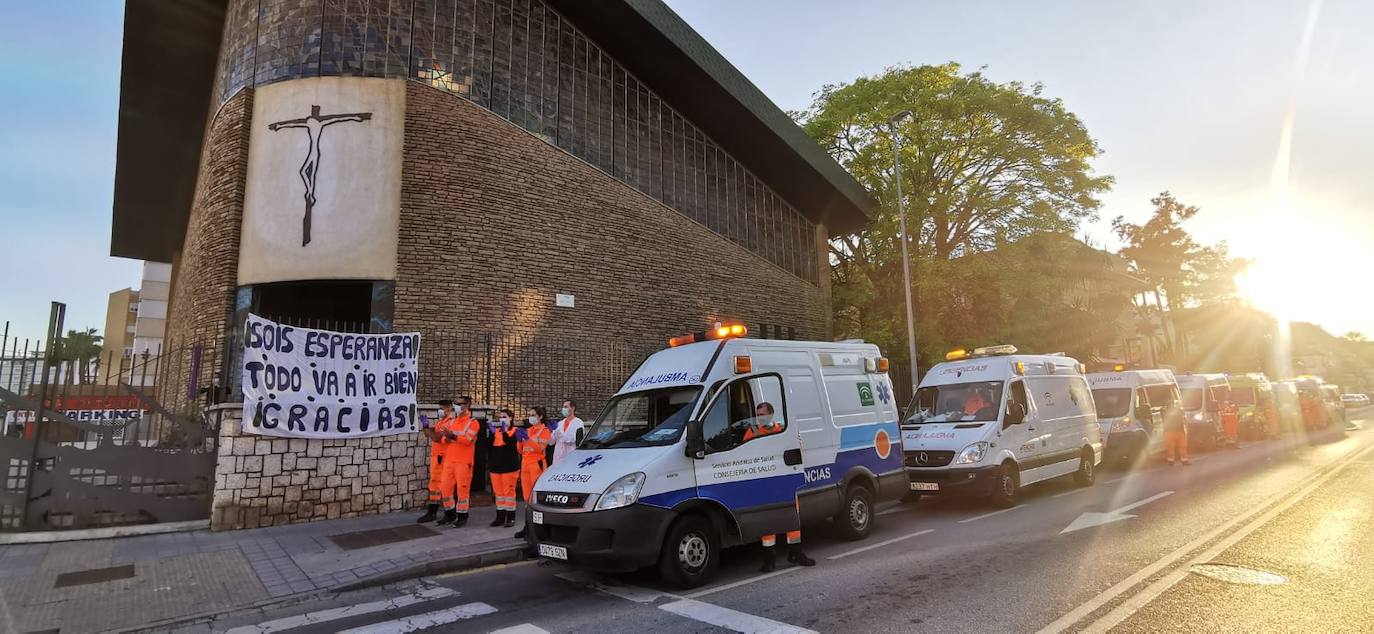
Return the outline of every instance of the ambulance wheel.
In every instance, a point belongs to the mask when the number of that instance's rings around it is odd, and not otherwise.
[[[1086,448],[1081,452],[1079,469],[1074,473],[1074,479],[1077,484],[1084,487],[1093,485],[1095,481],[1095,467],[1094,460],[1095,456],[1092,449]]]
[[[1010,508],[1016,506],[1019,489],[1019,470],[1014,462],[1007,461],[1000,466],[996,474],[992,492],[989,497],[992,504],[1000,508]]]
[[[851,541],[856,541],[864,538],[871,532],[873,525],[873,496],[866,486],[859,484],[854,484],[847,489],[840,515],[835,517],[836,524],[842,537]]]
[[[658,567],[660,576],[669,583],[682,588],[700,587],[713,577],[719,562],[720,541],[710,521],[698,515],[684,515],[671,525],[661,553]]]

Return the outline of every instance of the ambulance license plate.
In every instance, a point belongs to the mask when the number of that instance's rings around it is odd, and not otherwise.
[[[921,491],[939,491],[939,484],[932,482],[914,482],[910,483],[910,490]]]
[[[540,543],[538,546],[538,553],[541,556],[564,560],[568,560],[568,553],[566,547]]]
[[[536,511],[532,511],[532,520],[534,524],[542,525],[544,522],[544,517],[542,512]]]

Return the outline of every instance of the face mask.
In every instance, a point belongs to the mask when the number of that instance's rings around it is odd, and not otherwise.
[[[534,425],[538,423],[538,417],[536,416],[531,416],[527,418],[529,425]]]
[[[500,420],[500,424],[503,426],[509,425],[511,419],[504,417],[503,416]]]
[[[570,415],[570,410],[568,407],[564,407],[560,410],[562,416],[566,417]]]

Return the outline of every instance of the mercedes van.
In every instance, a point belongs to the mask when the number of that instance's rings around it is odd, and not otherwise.
[[[1171,370],[1126,370],[1107,373],[1094,373],[1087,376],[1092,392],[1102,436],[1105,442],[1107,458],[1128,463],[1138,458],[1151,456],[1163,450],[1163,426],[1165,416],[1178,415],[1177,409],[1180,399],[1178,386]]]
[[[672,339],[670,347],[648,357],[603,408],[578,448],[539,477],[527,512],[528,538],[540,556],[603,570],[622,571],[655,566],[666,581],[686,588],[701,585],[714,575],[722,548],[757,542],[765,535],[783,532],[800,516],[802,525],[830,517],[843,536],[862,539],[873,529],[878,501],[900,499],[908,489],[899,446],[898,412],[885,360],[876,346],[857,341],[839,343],[749,339],[742,324]]]
[[[1014,507],[1020,487],[1071,473],[1081,486],[1091,485],[1104,451],[1093,399],[1082,364],[1064,355],[1020,355],[1014,346],[1006,345],[948,353],[948,361],[932,367],[924,377],[902,423],[902,444],[911,490],[918,495],[957,493],[987,497],[999,507]]]
[[[1229,383],[1225,374],[1189,374],[1176,377],[1182,398],[1182,407],[1187,425],[1188,441],[1190,445],[1202,448],[1214,448],[1222,434],[1221,411],[1229,396]]]

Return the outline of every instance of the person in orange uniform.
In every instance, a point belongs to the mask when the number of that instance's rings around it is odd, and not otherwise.
[[[527,416],[528,425],[517,430],[516,435],[518,441],[521,461],[520,474],[520,483],[527,506],[533,501],[533,486],[546,468],[546,448],[552,444],[552,431],[546,423],[546,412],[541,406],[528,409]],[[525,526],[513,536],[518,539],[525,538],[528,526]]]
[[[521,464],[518,448],[517,430],[513,424],[514,415],[511,410],[503,409],[498,412],[497,420],[491,422],[492,444],[487,459],[487,463],[497,510],[496,516],[490,526],[513,526],[517,503],[516,498],[516,490]]]
[[[426,513],[417,519],[417,523],[424,523],[436,520],[443,496],[444,467],[443,462],[447,437],[437,431],[441,422],[447,427],[446,421],[453,417],[453,404],[451,400],[444,399],[439,401],[438,422],[432,426],[427,418],[422,417],[423,427],[420,433],[431,442],[429,461],[428,503]]]
[[[1187,425],[1181,409],[1172,407],[1164,411],[1164,428],[1167,464],[1174,465],[1177,458],[1184,465],[1190,465],[1188,454],[1188,446]]]
[[[1234,449],[1239,449],[1239,415],[1238,408],[1234,403],[1227,402],[1220,407],[1223,432],[1229,446]]]
[[[966,397],[964,404],[963,411],[965,415],[972,416],[986,408],[993,407],[993,405],[984,395],[981,389],[976,389]]]
[[[746,429],[744,440],[780,433],[786,427],[782,422],[773,420],[774,408],[769,402],[761,402],[756,406],[754,423]],[[816,562],[802,552],[801,543],[800,516],[799,503],[794,496],[794,509],[796,513],[794,521],[785,534],[789,549],[787,558],[789,563],[800,566],[814,566]],[[767,534],[760,539],[764,549],[764,562],[761,568],[761,572],[772,572],[776,566],[776,552],[777,534]],[[760,431],[750,435],[757,427]]]
[[[474,453],[480,425],[471,415],[471,398],[463,395],[457,402],[457,416],[448,420],[447,426],[436,426],[437,430],[447,438],[443,460],[444,466],[444,477],[441,502],[445,510],[445,516],[439,523],[460,527],[466,524],[470,507],[470,491],[473,473]]]

